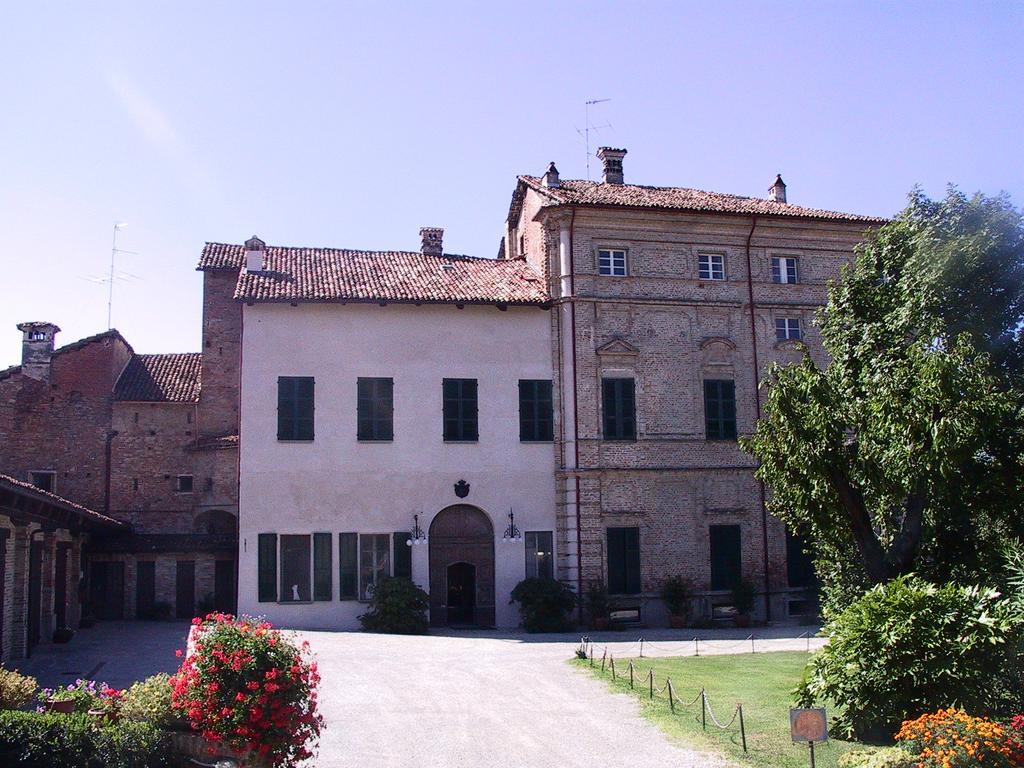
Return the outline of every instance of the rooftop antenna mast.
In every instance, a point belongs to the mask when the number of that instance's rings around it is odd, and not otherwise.
[[[604,128],[612,128],[610,123],[598,126],[591,126],[589,115],[589,110],[592,105],[611,101],[610,97],[601,99],[591,99],[585,101],[585,125],[583,130],[577,129],[577,132],[584,136],[585,141],[586,161],[587,180],[590,181],[590,160],[591,154],[589,148],[589,134],[591,130],[598,131]]]
[[[133,251],[122,250],[117,248],[117,236],[119,231],[127,226],[127,222],[118,222],[113,225],[113,233],[111,254],[110,271],[108,281],[108,330],[112,329],[112,310],[113,290],[115,279],[115,261],[117,253],[123,253],[137,255],[137,253]]]

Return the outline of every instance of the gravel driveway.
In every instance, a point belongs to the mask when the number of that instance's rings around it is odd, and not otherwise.
[[[318,656],[322,677],[321,710],[328,725],[322,737],[317,767],[356,766],[363,768],[426,766],[503,768],[661,766],[677,768],[726,766],[724,760],[671,744],[657,728],[640,717],[637,703],[629,697],[611,694],[604,683],[566,664],[574,647],[573,641],[534,641],[529,637],[480,633],[445,636],[411,637],[349,633],[302,632]]]

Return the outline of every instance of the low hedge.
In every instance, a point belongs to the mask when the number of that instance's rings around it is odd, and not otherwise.
[[[0,767],[9,768],[162,768],[172,766],[166,734],[149,724],[132,722],[105,723],[89,715],[77,714],[66,715],[8,711],[0,713]]]

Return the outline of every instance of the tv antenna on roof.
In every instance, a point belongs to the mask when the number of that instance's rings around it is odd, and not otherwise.
[[[590,165],[589,134],[591,130],[598,132],[602,129],[607,128],[613,128],[610,123],[597,126],[591,125],[589,115],[589,110],[592,105],[611,101],[610,97],[600,99],[591,99],[585,101],[585,124],[584,129],[577,129],[577,133],[584,137],[585,143],[587,180],[590,181]]]
[[[141,279],[137,275],[115,270],[115,262],[117,254],[138,255],[138,252],[117,248],[117,233],[128,225],[124,222],[118,222],[113,225],[113,235],[109,276],[90,275],[81,278],[97,284],[108,284],[108,330],[112,329],[112,312],[113,290],[115,281],[132,281]]]

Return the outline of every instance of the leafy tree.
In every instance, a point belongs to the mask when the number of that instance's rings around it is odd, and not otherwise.
[[[869,587],[915,570],[938,581],[977,578],[998,570],[999,542],[1022,531],[1024,429],[1022,425],[1024,340],[1024,222],[1006,198],[966,197],[952,187],[944,200],[932,201],[915,190],[905,211],[870,234],[833,285],[818,322],[830,363],[822,370],[806,355],[801,364],[771,370],[764,418],[744,445],[762,462],[757,473],[771,491],[770,510],[796,531],[815,541],[817,570],[832,604],[841,607]]]

